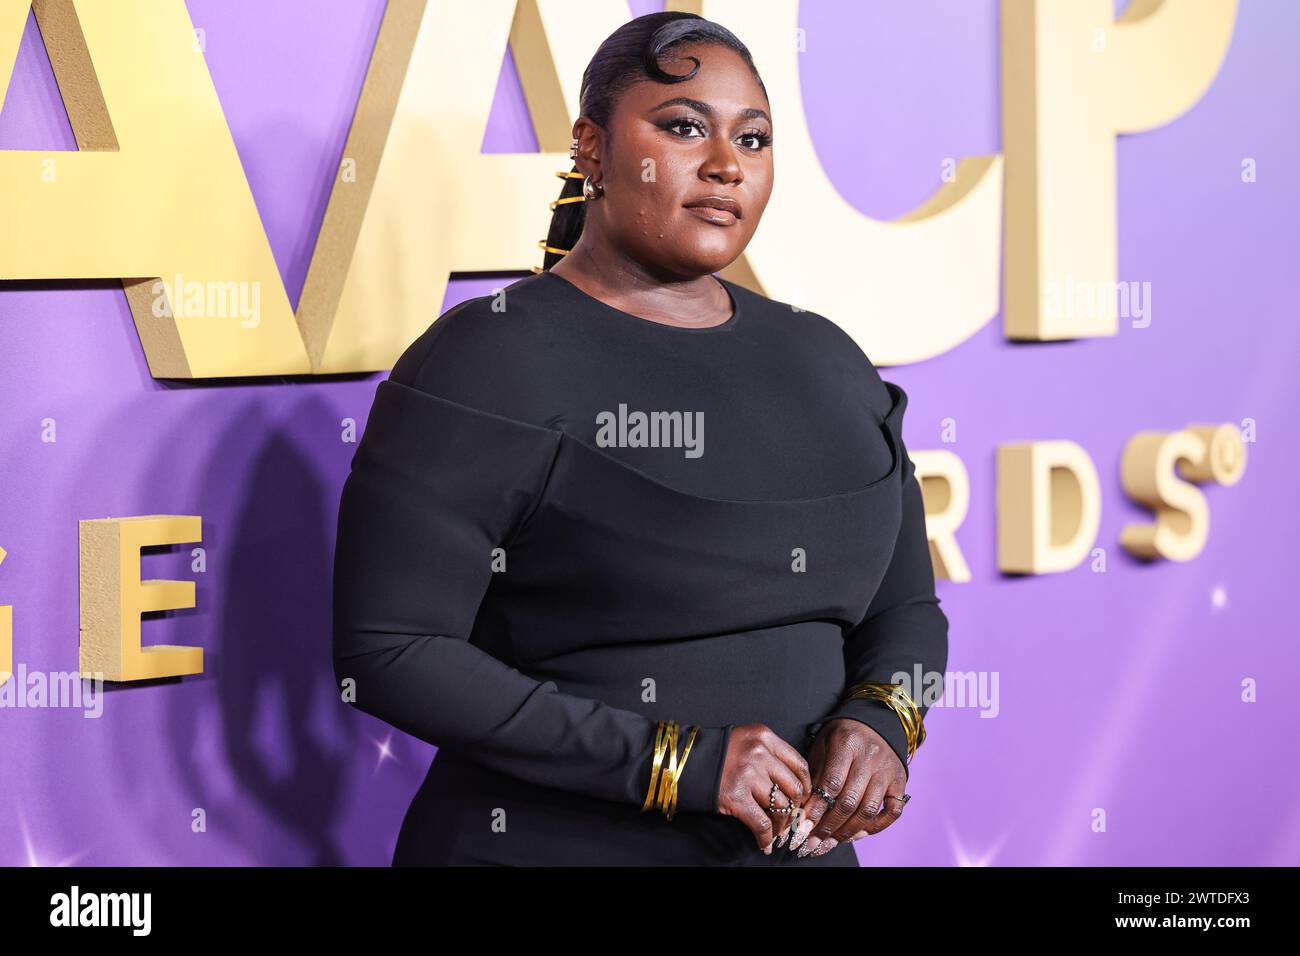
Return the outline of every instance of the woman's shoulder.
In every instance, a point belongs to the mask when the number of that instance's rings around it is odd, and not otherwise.
[[[819,347],[845,353],[856,361],[871,362],[853,337],[833,320],[796,302],[782,300],[753,290],[734,281],[728,280],[729,287],[738,299],[738,303],[747,314],[757,316],[769,326],[778,326],[793,338],[801,338]]]
[[[749,316],[755,316],[779,344],[783,355],[804,359],[816,374],[842,382],[852,382],[865,389],[872,407],[883,417],[889,413],[894,400],[877,368],[856,338],[842,326],[830,318],[813,310],[757,292],[733,282],[730,287]]]
[[[495,288],[490,292],[465,299],[443,312],[406,348],[393,367],[391,378],[415,386],[435,365],[479,359],[498,361],[503,353],[524,350],[530,328],[526,298],[514,294],[526,278]]]
[[[546,395],[561,383],[548,367],[555,353],[555,324],[545,320],[544,300],[535,294],[536,274],[502,285],[487,293],[465,299],[442,313],[399,357],[388,376],[390,380],[455,403],[532,424],[544,424],[550,404]]]

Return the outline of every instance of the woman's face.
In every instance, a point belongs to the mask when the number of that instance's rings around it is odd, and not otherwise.
[[[612,245],[652,273],[666,277],[693,278],[721,270],[741,255],[755,231],[770,195],[773,180],[770,105],[747,65],[737,53],[723,46],[687,44],[660,61],[668,73],[686,73],[694,65],[686,56],[699,58],[700,68],[691,80],[673,85],[644,80],[620,96],[606,131],[582,118],[574,127],[580,141],[579,168],[605,187],[602,198],[587,204],[583,236]],[[731,211],[697,205],[712,198]]]

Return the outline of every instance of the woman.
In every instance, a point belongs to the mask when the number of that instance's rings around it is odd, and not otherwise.
[[[570,172],[555,209],[543,271],[447,311],[403,354],[378,392],[341,497],[334,583],[334,671],[354,706],[439,747],[401,828],[393,864],[732,865],[858,865],[851,840],[883,830],[902,812],[908,760],[923,736],[921,707],[889,684],[896,672],[944,670],[948,624],[935,596],[920,491],[900,433],[906,394],[883,380],[851,338],[826,318],[779,303],[713,275],[741,255],[761,218],[773,181],[771,108],[747,50],[727,29],[693,15],[667,12],[635,18],[604,41],[585,72]]]

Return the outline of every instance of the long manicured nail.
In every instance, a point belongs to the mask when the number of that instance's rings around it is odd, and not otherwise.
[[[823,841],[819,838],[814,836],[809,836],[799,850],[797,855],[800,859],[806,857],[813,853]]]
[[[802,821],[803,817],[803,810],[800,808],[795,810],[790,821],[788,841],[786,847],[787,851],[793,851],[795,848],[795,844],[798,828]]]
[[[828,852],[836,846],[838,841],[833,838],[827,838],[809,855],[814,857],[822,855]]]
[[[792,851],[799,849],[806,839],[814,824],[810,818],[804,818],[800,823],[798,829],[792,838],[788,849]]]
[[[859,831],[851,837],[850,842],[852,842],[862,838],[868,835],[867,831],[863,830]]]

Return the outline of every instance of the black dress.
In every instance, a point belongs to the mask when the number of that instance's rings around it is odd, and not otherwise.
[[[734,315],[720,326],[683,330],[614,309],[558,275],[544,271],[450,309],[408,348],[378,390],[341,496],[334,570],[334,668],[357,708],[439,748],[401,826],[393,864],[858,866],[852,844],[803,860],[783,849],[764,856],[746,825],[716,811],[724,754],[733,725],[764,722],[806,756],[816,729],[833,716],[869,724],[905,759],[906,737],[897,715],[877,701],[838,702],[848,684],[946,666],[948,625],[936,595],[919,488],[901,436],[906,394],[881,377],[850,336],[829,320],[725,282]],[[676,816],[645,810],[657,722],[670,718],[686,729],[701,726],[680,780]]]

